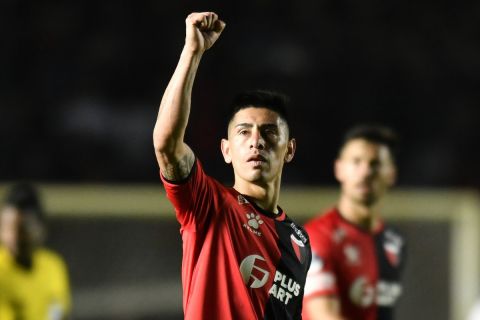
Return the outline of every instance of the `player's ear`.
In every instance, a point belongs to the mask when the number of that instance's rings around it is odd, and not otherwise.
[[[296,148],[296,140],[293,138],[289,140],[287,146],[287,151],[284,158],[284,162],[287,163],[291,162],[294,156]]]
[[[221,142],[221,149],[223,157],[225,162],[230,164],[232,161],[231,157],[230,152],[229,142],[228,139],[222,139]]]
[[[389,167],[387,174],[387,182],[389,187],[391,187],[395,185],[397,178],[397,169],[395,164],[390,164]]]

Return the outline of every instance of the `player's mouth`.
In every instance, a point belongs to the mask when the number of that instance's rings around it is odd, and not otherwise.
[[[358,184],[357,185],[357,189],[363,192],[368,193],[372,192],[373,190],[373,184],[368,182],[363,182]]]
[[[247,162],[251,164],[255,167],[260,166],[267,162],[267,159],[263,156],[259,154],[252,156],[247,159]]]

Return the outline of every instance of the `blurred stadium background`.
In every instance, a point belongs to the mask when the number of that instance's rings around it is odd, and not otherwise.
[[[0,195],[11,181],[24,180],[39,182],[51,215],[49,244],[65,256],[71,271],[74,302],[74,319],[181,319],[180,267],[181,245],[177,224],[161,187],[150,139],[160,98],[177,61],[184,40],[184,17],[191,11],[215,10],[228,24],[222,39],[206,54],[194,87],[192,115],[187,140],[210,173],[228,184],[232,179],[230,169],[222,163],[218,141],[225,133],[225,107],[236,92],[256,87],[282,90],[292,97],[291,119],[298,146],[295,162],[287,167],[283,181],[286,187],[281,202],[291,215],[302,221],[335,202],[334,179],[331,171],[336,148],[345,129],[358,122],[380,122],[394,127],[403,139],[398,161],[400,169],[399,186],[386,201],[384,212],[409,238],[409,259],[404,295],[399,310],[399,319],[461,320],[479,289],[479,185],[480,53],[480,2],[397,1],[294,1],[250,0],[228,3],[220,1],[36,1],[4,0],[0,2],[0,32],[2,43],[0,54]]]

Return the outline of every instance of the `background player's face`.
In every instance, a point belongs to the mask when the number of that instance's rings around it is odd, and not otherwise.
[[[337,179],[341,184],[343,196],[352,201],[361,204],[370,206],[376,203],[384,194],[388,188],[394,184],[396,175],[396,170],[389,149],[384,145],[373,143],[360,138],[349,141],[342,149],[339,157],[335,163],[335,174]]]
[[[6,206],[0,214],[0,242],[15,256],[24,254],[31,250],[37,243],[40,238],[41,228],[40,224],[34,216],[29,214],[22,214],[16,207]]]
[[[242,109],[235,114],[228,127],[228,139],[222,139],[222,151],[225,161],[232,164],[235,173],[235,177],[249,182],[271,182],[280,177],[284,163],[292,160],[295,149],[295,142],[293,138],[289,140],[287,123],[275,112],[265,108],[258,108],[250,107]]]

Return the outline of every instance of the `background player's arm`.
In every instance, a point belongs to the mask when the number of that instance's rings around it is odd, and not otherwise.
[[[312,297],[305,301],[304,306],[305,312],[309,320],[348,320],[341,316],[340,309],[340,302],[337,297],[327,296],[320,296],[316,297]]]
[[[165,91],[161,102],[153,135],[154,144],[157,160],[163,176],[167,179],[173,181],[178,181],[188,177],[194,162],[194,155],[192,151],[184,142],[184,136],[189,117],[193,82],[203,53],[213,45],[220,35],[225,25],[215,13],[208,12],[202,13],[191,13],[186,20],[186,33],[185,44],[175,71]]]

